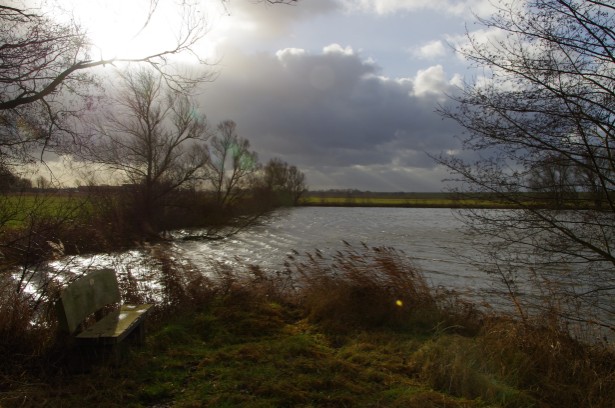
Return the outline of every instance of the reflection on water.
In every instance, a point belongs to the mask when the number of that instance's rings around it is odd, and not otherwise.
[[[343,248],[343,240],[357,247],[362,242],[370,246],[390,246],[405,252],[433,285],[455,290],[478,301],[486,301],[496,307],[508,302],[500,297],[502,288],[498,278],[480,271],[468,259],[477,258],[477,249],[481,243],[469,238],[464,233],[464,225],[450,209],[302,207],[277,211],[261,225],[247,229],[227,239],[212,241],[184,241],[178,238],[173,244],[178,256],[205,273],[211,270],[212,262],[221,262],[229,265],[256,264],[270,270],[281,270],[287,256],[294,250],[300,253],[312,252],[317,249],[325,253],[332,253]],[[111,255],[107,254],[66,259],[50,264],[56,271],[78,273],[88,269],[114,268],[120,276],[129,274],[135,280],[146,282],[152,278],[156,267],[149,252],[149,248]],[[521,294],[527,296],[536,289],[529,281],[520,283]],[[151,283],[153,289],[158,289],[154,279]]]
[[[512,303],[504,295],[503,286],[498,276],[486,274],[471,264],[470,259],[479,257],[477,250],[483,242],[470,239],[464,232],[464,225],[450,209],[358,208],[338,208],[304,207],[277,211],[261,225],[247,229],[229,238],[216,241],[184,241],[178,238],[172,245],[177,261],[188,264],[207,275],[215,262],[230,265],[255,264],[272,271],[281,270],[288,255],[294,251],[305,253],[317,250],[331,254],[343,248],[345,241],[356,247],[363,243],[372,246],[390,246],[404,252],[423,273],[433,286],[455,291],[478,303],[487,303],[499,310],[511,309]],[[119,253],[67,258],[51,263],[51,274],[34,274],[27,290],[32,291],[51,276],[59,279],[91,269],[114,268],[122,280],[129,276],[155,298],[162,288],[159,262],[151,254],[157,247],[151,247]],[[540,303],[545,298],[533,279],[522,279],[516,287],[525,304]],[[605,321],[612,321],[613,297],[605,296],[610,304],[599,306],[606,311]],[[556,280],[561,281],[567,265],[561,265],[553,271],[557,273]],[[588,310],[600,310],[594,304]]]
[[[173,243],[178,258],[185,260],[204,273],[211,271],[212,262],[221,262],[229,265],[246,264],[256,264],[270,270],[281,270],[287,255],[294,250],[300,253],[311,252],[317,249],[325,253],[333,253],[344,246],[343,240],[355,246],[363,242],[370,246],[390,246],[405,252],[433,285],[455,290],[480,302],[485,301],[498,308],[509,302],[501,296],[502,286],[498,277],[479,271],[469,260],[478,258],[477,248],[483,243],[470,239],[464,232],[464,225],[450,209],[302,207],[277,211],[261,225],[247,229],[227,239],[214,241],[185,241],[178,239]],[[157,267],[150,254],[151,247],[112,255],[106,254],[83,257],[73,257],[50,264],[61,276],[67,272],[80,273],[88,269],[114,268],[120,277],[129,275],[135,280],[150,284],[153,291],[159,289],[154,277]],[[525,298],[539,295],[531,280],[519,282],[517,288]],[[557,272],[561,280],[563,270],[559,268]],[[36,276],[33,281],[32,290],[36,287]]]
[[[434,286],[441,286],[474,296],[482,295],[491,291],[493,281],[470,264],[464,257],[474,255],[474,244],[463,235],[463,225],[449,209],[355,208],[326,208],[303,207],[277,211],[261,225],[250,228],[224,240],[208,241],[175,241],[174,248],[178,255],[206,273],[211,268],[212,262],[221,262],[231,265],[240,264],[256,264],[270,270],[281,270],[286,258],[293,250],[303,254],[318,249],[325,253],[332,253],[344,246],[343,241],[356,245],[364,243],[370,246],[390,246],[405,252],[422,271]],[[66,258],[49,265],[60,274],[77,274],[89,269],[114,268],[120,277],[129,273],[133,279],[144,281],[152,277],[152,268],[156,268],[149,254],[149,248],[116,254],[102,254],[91,256]],[[152,289],[156,289],[156,283],[151,281]]]
[[[390,246],[405,252],[424,273],[433,285],[470,293],[484,293],[492,287],[492,281],[468,262],[464,257],[475,255],[473,242],[463,235],[463,225],[449,209],[365,208],[328,208],[304,207],[279,211],[264,225],[244,231],[228,239],[220,241],[184,241],[177,244],[187,258],[197,265],[205,265],[212,259],[232,264],[238,262],[258,264],[271,269],[280,269],[287,256],[293,250],[303,253],[318,249],[325,253],[331,253],[343,247],[343,240],[355,245],[363,242],[370,246]]]

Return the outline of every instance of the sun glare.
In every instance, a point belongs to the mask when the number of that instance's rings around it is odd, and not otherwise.
[[[130,58],[137,58],[172,49],[176,46],[179,39],[186,34],[188,24],[195,24],[199,21],[209,21],[210,16],[215,15],[218,11],[210,5],[208,9],[194,10],[190,15],[182,14],[182,9],[175,2],[143,0],[117,0],[91,1],[65,0],[64,5],[65,9],[70,11],[76,20],[86,31],[88,36],[92,43],[91,57],[95,59]],[[210,57],[213,50],[209,41],[204,41],[194,47],[201,57],[206,58]],[[156,3],[156,9],[151,13],[151,3]],[[66,12],[64,17],[70,15]]]

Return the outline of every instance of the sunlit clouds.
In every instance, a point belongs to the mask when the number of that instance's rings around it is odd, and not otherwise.
[[[191,31],[205,33],[210,30],[210,24],[216,21],[214,17],[221,12],[214,7],[197,5],[181,8],[175,2],[140,0],[123,1],[118,0],[92,1],[60,0],[56,3],[52,2],[41,4],[44,9],[49,8],[49,13],[59,20],[79,25],[87,34],[92,44],[91,57],[96,59],[133,58],[157,53],[175,47],[178,41],[190,35]],[[202,54],[213,52],[213,47],[204,43],[198,45]]]
[[[436,59],[445,55],[447,51],[444,43],[440,40],[433,40],[426,44],[412,50],[411,49],[411,53],[418,58],[425,59]]]
[[[375,12],[379,14],[388,14],[403,11],[418,11],[428,9],[438,10],[439,12],[458,15],[470,15],[474,13],[479,15],[493,11],[492,1],[486,0],[344,0],[346,7],[351,8],[357,7],[365,11]]]
[[[198,106],[212,123],[229,119],[235,121],[240,135],[248,139],[262,161],[275,157],[296,165],[306,174],[310,188],[355,188],[374,191],[439,191],[446,174],[430,157],[460,148],[456,137],[461,131],[454,123],[442,119],[436,112],[439,105],[451,103],[448,95],[454,95],[468,81],[483,80],[480,74],[468,71],[468,62],[453,50],[467,44],[466,30],[472,32],[472,14],[485,15],[494,10],[487,0],[303,0],[291,5],[276,5],[242,0],[195,2],[195,14],[189,18],[178,14],[172,2],[158,2],[158,7],[149,19],[148,0],[122,2],[118,0],[82,2],[75,0],[61,0],[62,4],[88,32],[93,43],[91,58],[109,58],[140,54],[165,47],[182,34],[182,21],[204,24],[205,36],[192,47],[195,54],[211,63],[210,68],[216,79],[194,90],[198,97]],[[187,54],[179,58],[183,68],[190,68],[193,55]],[[497,33],[485,32],[484,39],[497,38]],[[105,75],[110,75],[114,70],[106,68]]]

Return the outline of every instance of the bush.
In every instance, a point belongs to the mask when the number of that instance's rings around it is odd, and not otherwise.
[[[539,317],[526,322],[509,319],[497,318],[485,322],[480,338],[480,348],[494,368],[499,367],[507,382],[521,389],[532,389],[537,396],[556,406],[609,406],[615,399],[615,361],[612,350],[601,344],[591,344],[581,343],[571,337],[570,333],[557,325],[549,318]]]
[[[16,291],[14,281],[6,275],[0,275],[0,373],[9,373],[20,366],[25,364],[43,354],[54,341],[55,324],[47,318],[49,314],[46,307],[38,308],[33,305],[34,297],[30,294]]]

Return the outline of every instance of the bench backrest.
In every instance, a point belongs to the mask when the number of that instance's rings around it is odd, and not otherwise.
[[[92,272],[72,282],[62,291],[57,305],[59,321],[61,328],[68,333],[73,333],[85,319],[87,317],[109,304],[117,303],[121,299],[117,280],[115,272],[110,269],[106,269]]]

